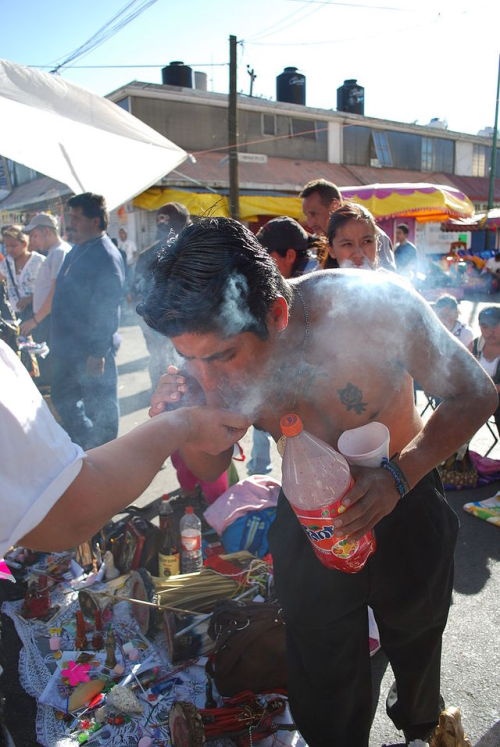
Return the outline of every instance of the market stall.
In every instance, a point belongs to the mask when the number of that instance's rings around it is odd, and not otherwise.
[[[249,745],[260,740],[260,745],[304,745],[295,728],[287,706],[284,624],[274,597],[271,561],[246,551],[227,554],[205,516],[222,530],[256,513],[255,491],[262,495],[256,511],[271,509],[277,497],[278,485],[264,477],[252,483],[254,497],[238,506],[240,510],[208,511],[200,493],[187,497],[179,490],[170,496],[176,517],[189,500],[203,521],[206,562],[201,572],[160,577],[156,550],[162,546],[162,532],[148,519],[158,510],[159,500],[142,512],[133,511],[109,524],[90,542],[72,552],[48,555],[14,547],[5,560],[17,579],[20,599],[3,603],[2,612],[12,620],[20,640],[19,679],[24,690],[36,700],[36,733],[38,742],[49,747],[68,747],[79,744],[187,747],[204,743]]]

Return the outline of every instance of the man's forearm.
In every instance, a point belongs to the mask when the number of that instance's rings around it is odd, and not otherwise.
[[[428,472],[450,456],[472,437],[494,411],[498,405],[498,395],[492,383],[484,386],[484,392],[480,396],[465,398],[458,397],[442,402],[434,412],[418,435],[402,451],[397,461],[412,489]]]

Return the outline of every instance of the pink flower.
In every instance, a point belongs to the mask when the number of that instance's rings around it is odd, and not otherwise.
[[[90,680],[90,677],[88,673],[91,667],[89,663],[79,664],[74,661],[69,661],[66,669],[62,670],[61,675],[69,681],[70,686],[75,686],[81,682],[86,682]]]

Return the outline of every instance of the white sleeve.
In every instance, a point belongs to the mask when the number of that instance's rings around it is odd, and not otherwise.
[[[469,347],[473,340],[474,336],[472,329],[468,326],[464,326],[462,330],[459,338],[462,343],[465,347]]]
[[[79,473],[85,454],[81,447],[73,443],[54,418],[28,373],[16,355],[4,342],[0,340],[0,551],[1,558],[8,548],[39,524]]]

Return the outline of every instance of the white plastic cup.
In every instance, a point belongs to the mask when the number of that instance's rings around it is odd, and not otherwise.
[[[343,432],[338,441],[338,450],[346,459],[349,464],[353,465],[369,467],[380,467],[382,459],[389,456],[388,452],[389,448],[390,434],[389,430],[384,424],[374,421],[365,425],[352,429]]]

